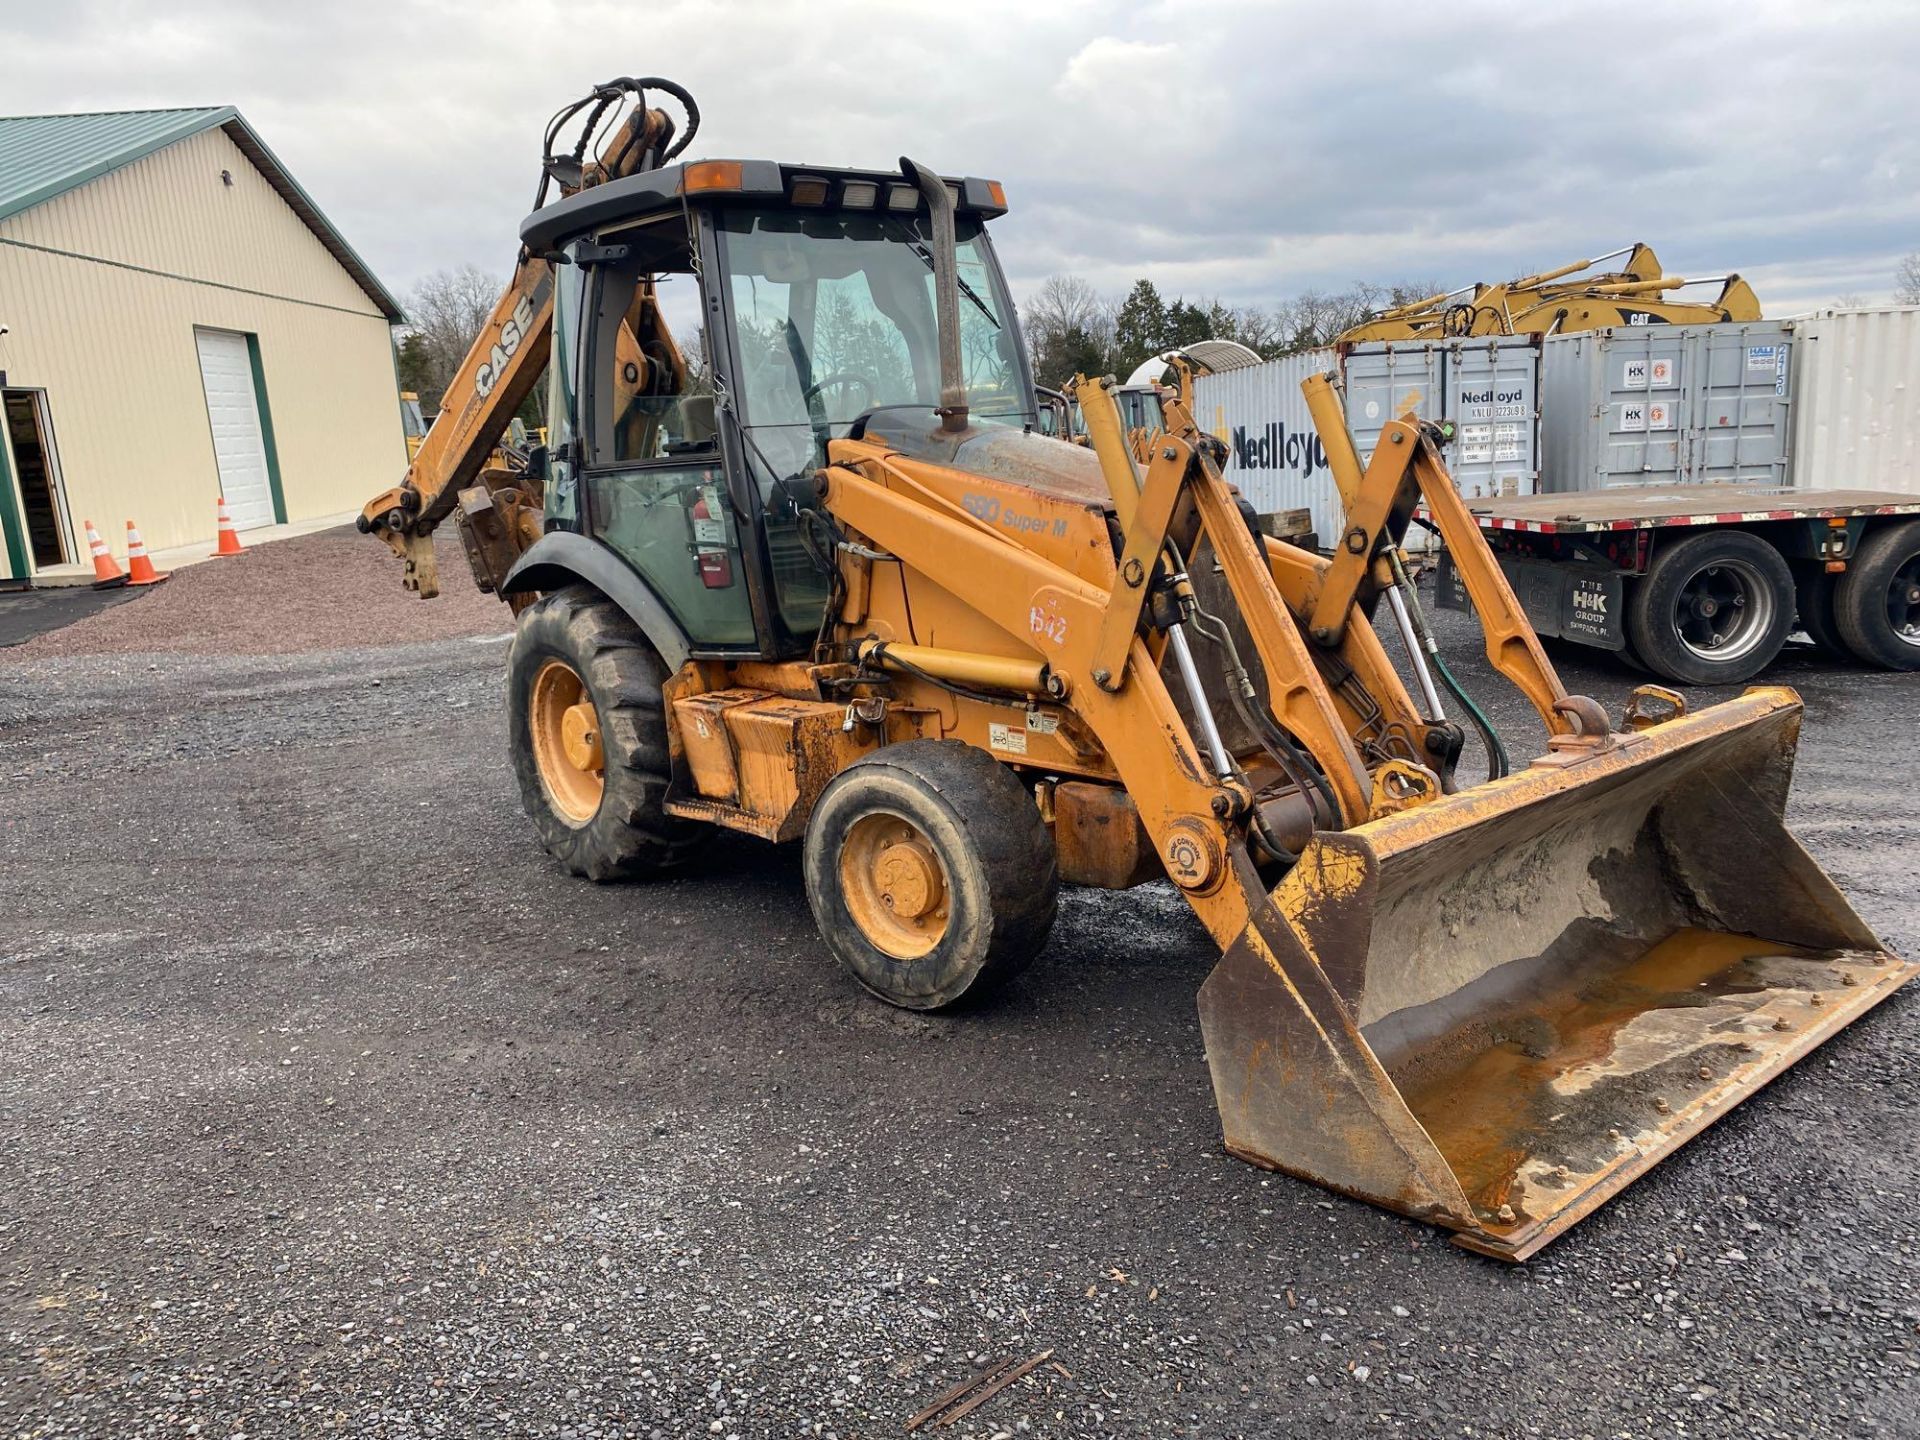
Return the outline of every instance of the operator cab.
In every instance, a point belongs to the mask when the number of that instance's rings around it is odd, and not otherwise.
[[[899,173],[840,170],[752,161],[705,161],[663,167],[593,187],[537,211],[521,226],[522,242],[555,263],[545,528],[576,530],[604,543],[635,569],[687,634],[695,654],[786,658],[808,653],[825,615],[833,556],[805,515],[829,440],[876,429],[930,432],[942,384],[933,221],[922,193]],[[1036,425],[1035,398],[1011,300],[984,227],[1007,208],[997,183],[967,177],[944,182],[953,201],[961,362],[971,430],[1023,431]]]

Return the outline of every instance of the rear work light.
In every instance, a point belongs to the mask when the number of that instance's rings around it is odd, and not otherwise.
[[[800,177],[792,181],[790,189],[790,199],[793,204],[815,206],[827,203],[830,188],[828,180],[811,177]]]
[[[870,209],[875,206],[878,196],[878,184],[867,181],[846,181],[841,188],[841,203],[843,207],[853,209]]]

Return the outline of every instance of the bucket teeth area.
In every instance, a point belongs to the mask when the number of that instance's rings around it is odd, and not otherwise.
[[[1586,969],[1565,984],[1444,1033],[1399,1059],[1390,1071],[1406,1102],[1455,1173],[1483,1229],[1460,1238],[1473,1249],[1523,1259],[1907,978],[1915,968],[1881,952],[1804,952],[1744,936],[1684,928],[1621,966]]]

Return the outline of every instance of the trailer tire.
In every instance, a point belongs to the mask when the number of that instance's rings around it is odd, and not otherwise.
[[[1851,659],[1852,653],[1839,633],[1834,606],[1837,577],[1821,569],[1800,575],[1796,580],[1796,607],[1798,624],[1822,652],[1837,659]]]
[[[886,746],[848,765],[826,786],[810,817],[802,863],[809,902],[825,942],[861,985],[886,1002],[908,1009],[934,1010],[989,993],[1027,968],[1045,945],[1056,911],[1058,879],[1054,845],[1031,796],[1013,772],[984,751],[960,741],[913,740]]]
[[[1795,603],[1793,576],[1784,558],[1766,540],[1740,530],[1708,530],[1656,549],[1649,571],[1636,583],[1627,603],[1627,629],[1635,654],[1655,673],[1682,683],[1710,685],[1738,684],[1759,672],[1777,656],[1792,625]]]
[[[1920,669],[1920,522],[1910,521],[1881,528],[1868,535],[1834,589],[1835,624],[1846,647],[1859,660],[1885,669],[1905,671]]]
[[[546,850],[571,872],[598,882],[640,877],[669,869],[691,857],[711,836],[709,827],[670,816],[665,809],[670,767],[663,689],[668,669],[625,612],[589,586],[575,585],[546,595],[520,614],[508,659],[510,755],[524,806]]]

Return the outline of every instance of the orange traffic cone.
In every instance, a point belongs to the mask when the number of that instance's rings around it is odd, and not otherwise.
[[[128,583],[128,577],[120,572],[104,541],[90,520],[83,521],[95,571],[94,589],[114,588]]]
[[[217,512],[218,534],[217,547],[211,556],[218,557],[242,554],[245,549],[240,543],[227,503],[222,495],[218,498]]]
[[[142,539],[133,521],[129,520],[127,524],[128,559],[127,583],[136,586],[156,584],[169,578],[170,572],[157,572],[148,556]]]

